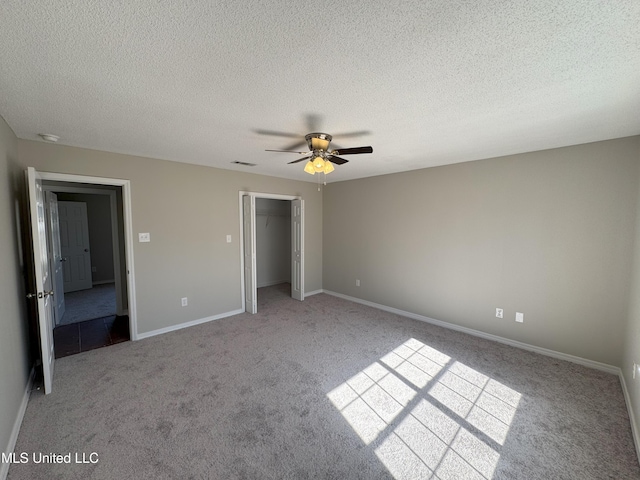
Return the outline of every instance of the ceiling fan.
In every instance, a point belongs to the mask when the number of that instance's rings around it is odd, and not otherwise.
[[[293,153],[304,155],[303,157],[288,163],[293,164],[307,160],[304,171],[310,174],[322,173],[327,174],[335,170],[333,164],[341,165],[349,161],[339,156],[342,155],[365,154],[373,153],[373,148],[369,146],[350,148],[338,148],[331,150],[328,148],[333,137],[325,133],[315,132],[308,134],[304,137],[309,149],[307,152],[291,150],[273,150],[267,149],[266,151],[276,152]],[[297,143],[293,148],[301,143]]]

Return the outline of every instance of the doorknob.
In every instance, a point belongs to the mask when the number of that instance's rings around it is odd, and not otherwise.
[[[89,252],[89,249],[85,248],[84,251],[85,252]]]
[[[52,290],[53,291],[49,291],[34,293],[29,293],[25,296],[29,299],[34,298],[45,298],[48,296],[54,296],[54,291]]]
[[[61,257],[60,260],[62,262],[66,262],[67,260],[67,258],[65,257]]]

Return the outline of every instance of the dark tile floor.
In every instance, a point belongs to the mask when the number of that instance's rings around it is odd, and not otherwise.
[[[109,316],[72,324],[59,326],[54,329],[54,341],[55,357],[59,358],[111,345],[130,340],[129,325],[129,320],[128,316],[118,316],[113,315]]]

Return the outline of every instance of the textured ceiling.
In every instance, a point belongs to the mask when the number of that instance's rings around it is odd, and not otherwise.
[[[227,1],[128,0],[116,1],[63,0],[58,1],[2,0],[0,4],[0,113],[20,138],[38,140],[37,133],[58,134],[64,144],[311,181],[316,180],[301,171],[304,164],[286,165],[297,156],[263,151],[288,145],[292,139],[257,134],[256,129],[308,133],[308,121],[315,117],[320,131],[330,133],[369,130],[369,136],[333,140],[344,147],[373,145],[374,154],[349,156],[350,163],[338,167],[326,180],[336,181],[640,134],[640,0],[531,0],[408,0],[287,2],[279,0]],[[232,165],[233,160],[257,163],[253,168]]]

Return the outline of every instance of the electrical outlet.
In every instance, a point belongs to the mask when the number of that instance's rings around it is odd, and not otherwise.
[[[496,317],[499,318],[503,318],[503,309],[501,308],[496,308]]]
[[[187,297],[183,297],[181,300],[181,305],[182,307],[186,307],[188,304],[188,299]]]
[[[520,312],[516,312],[515,321],[519,323],[523,323],[524,319],[524,314]]]
[[[139,233],[139,242],[150,242],[150,233]]]
[[[360,280],[358,279],[356,279],[355,283],[358,288],[360,285]]]

